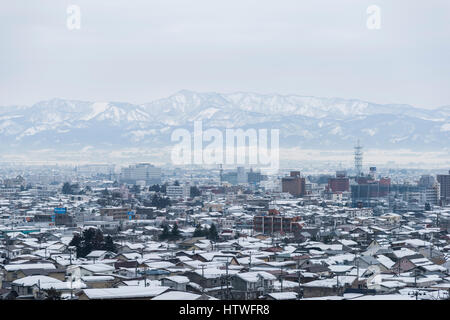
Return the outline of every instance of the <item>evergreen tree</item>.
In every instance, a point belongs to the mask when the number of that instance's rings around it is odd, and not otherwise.
[[[193,237],[201,237],[205,236],[205,231],[199,223],[196,227],[196,228],[193,234]]]
[[[62,188],[62,193],[65,194],[72,194],[72,187],[69,182],[65,182]]]
[[[167,224],[166,223],[163,227],[163,230],[160,236],[159,235],[160,240],[167,240],[170,236],[169,229]]]
[[[171,231],[170,238],[173,240],[179,240],[177,239],[181,238],[181,234],[179,230],[178,225],[175,223]]]
[[[78,233],[76,233],[69,244],[69,246],[74,246],[76,248],[77,256],[80,256],[81,250],[82,236]]]
[[[136,193],[140,193],[141,189],[142,188],[138,185],[133,185],[133,186],[130,191],[133,193],[138,194]]]
[[[110,237],[109,235],[105,237],[104,246],[104,250],[114,252],[116,253],[117,251],[116,247],[111,236]]]
[[[149,187],[149,191],[151,191],[160,192],[161,188],[160,188],[159,184],[154,184],[156,185],[153,185]]]
[[[201,192],[200,191],[196,186],[192,186],[191,188],[190,186],[190,197],[193,198],[199,196],[201,196]]]
[[[208,239],[214,241],[216,241],[218,238],[218,232],[216,227],[214,223],[213,223],[209,229],[208,235]]]
[[[158,208],[159,209],[166,208],[166,207],[171,205],[171,202],[169,198],[167,197],[162,197],[157,194],[154,194],[152,198],[152,200],[151,205]]]
[[[104,237],[102,231],[98,229],[93,228],[89,228],[85,230],[80,234],[76,233],[69,244],[71,246],[75,246],[77,253],[77,257],[85,257],[94,250],[106,250],[116,252],[116,249],[113,240],[110,236]]]

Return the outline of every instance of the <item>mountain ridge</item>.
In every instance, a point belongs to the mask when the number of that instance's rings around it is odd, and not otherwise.
[[[133,104],[125,102],[96,102],[56,98],[38,102],[30,106],[12,106],[0,108],[0,147],[11,152],[21,152],[33,150],[56,149],[65,152],[84,149],[88,146],[95,149],[116,150],[130,147],[143,148],[163,148],[171,144],[170,133],[177,128],[192,130],[193,121],[202,120],[204,128],[280,129],[280,146],[287,148],[293,147],[326,150],[334,148],[351,149],[358,138],[368,147],[390,150],[405,149],[424,151],[449,150],[450,132],[450,106],[443,106],[432,110],[418,108],[405,104],[378,104],[355,99],[333,98],[323,98],[308,96],[237,92],[224,94],[212,92],[201,93],[187,90],[181,90],[168,97],[141,104]]]

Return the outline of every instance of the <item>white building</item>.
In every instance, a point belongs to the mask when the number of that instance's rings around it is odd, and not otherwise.
[[[148,185],[159,184],[161,183],[161,168],[152,165],[147,163],[140,163],[142,164],[131,165],[126,168],[122,168],[121,175],[121,181],[127,183],[131,183],[136,184],[137,181],[145,181]]]
[[[167,186],[166,189],[166,194],[169,198],[174,199],[185,199],[189,198],[190,194],[190,186],[186,185],[184,186]]]

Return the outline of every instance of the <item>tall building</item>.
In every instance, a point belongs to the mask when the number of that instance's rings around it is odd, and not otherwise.
[[[250,169],[250,170],[247,174],[248,183],[251,184],[258,184],[262,181],[263,181],[267,180],[267,176],[263,175],[262,175],[260,171],[253,171],[253,169]]]
[[[450,202],[450,171],[449,169],[449,174],[445,174],[437,175],[437,180],[440,185],[440,199],[443,205],[449,204]]]
[[[374,180],[369,177],[361,177],[356,180],[357,184],[351,185],[351,193],[353,206],[364,207],[370,207],[378,203],[377,201],[389,195],[390,190],[391,178],[382,178],[379,180]]]
[[[435,179],[432,175],[422,175],[418,183],[418,186],[421,187],[432,187],[435,183],[436,180]]]
[[[290,171],[290,176],[284,177],[282,179],[282,192],[286,192],[296,197],[302,196],[306,194],[305,178],[301,177],[300,171]]]
[[[121,181],[127,183],[136,184],[137,181],[145,181],[147,185],[160,184],[161,182],[161,168],[159,168],[147,163],[140,163],[142,164],[131,165],[127,168],[122,168],[121,177]]]
[[[349,182],[349,178],[347,176],[345,171],[337,171],[336,173],[336,177],[332,178],[329,178],[328,183],[328,190],[334,193],[339,192],[345,192],[349,191],[349,186],[350,186]]]
[[[237,183],[240,184],[244,184],[248,182],[247,175],[247,174],[244,167],[237,167]]]
[[[188,185],[182,185],[178,186],[167,186],[166,189],[166,194],[169,198],[174,199],[186,199],[190,197],[190,186]]]

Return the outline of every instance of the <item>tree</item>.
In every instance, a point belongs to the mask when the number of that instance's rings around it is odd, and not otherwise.
[[[133,186],[130,191],[133,193],[138,194],[136,193],[140,193],[141,189],[142,188],[138,185],[133,185]]]
[[[55,288],[51,287],[50,289],[44,290],[43,289],[45,296],[45,300],[61,300],[61,292],[57,291]]]
[[[159,237],[160,240],[165,240],[169,239],[170,235],[169,228],[167,224],[164,224],[162,233],[161,234]]]
[[[73,190],[72,192],[72,187],[69,182],[65,182],[62,188],[62,193],[65,194],[72,194]]]
[[[425,203],[425,211],[431,211],[431,207],[430,203]]]
[[[154,194],[152,198],[152,200],[151,205],[158,208],[159,209],[161,209],[171,205],[171,203],[170,199],[166,197],[162,197],[157,194]]]
[[[180,184],[178,180],[177,179],[174,183],[174,186],[179,186]]]
[[[213,223],[209,229],[208,235],[208,239],[214,241],[216,241],[218,238],[218,232],[216,227],[214,223]]]
[[[109,235],[105,237],[104,246],[104,250],[108,251],[115,252],[117,251],[116,247],[111,236],[110,237]]]
[[[81,235],[77,233],[74,236],[68,246],[72,246],[76,247],[77,257],[85,257],[94,250],[106,250],[114,252],[117,252],[113,240],[110,236],[104,237],[102,231],[98,229],[94,228],[85,229]]]
[[[193,234],[193,237],[202,237],[206,235],[207,234],[207,230],[204,230],[200,224],[199,223],[196,227],[196,228]]]
[[[102,195],[104,196],[108,196],[110,193],[108,189],[106,188],[102,191]]]
[[[177,239],[181,238],[181,234],[179,230],[178,225],[175,223],[171,231],[170,238],[172,240],[179,240]]]
[[[149,187],[149,191],[160,192],[161,188],[160,188],[159,184],[154,184],[156,185],[153,185]]]
[[[193,198],[199,196],[201,196],[201,192],[200,191],[196,186],[192,186],[191,188],[190,186],[190,197]]]
[[[78,247],[81,245],[82,239],[81,235],[79,233],[75,233],[70,243],[69,242],[69,246],[73,246]]]

